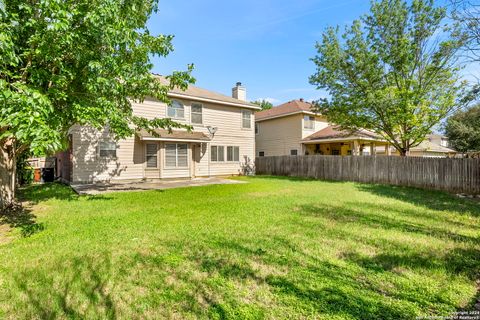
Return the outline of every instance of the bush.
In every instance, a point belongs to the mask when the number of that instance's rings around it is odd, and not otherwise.
[[[21,181],[19,181],[21,185],[27,185],[31,184],[34,180],[34,173],[35,169],[33,167],[29,166],[25,166],[18,172],[19,180]]]
[[[21,185],[26,185],[31,184],[34,180],[34,169],[30,164],[28,161],[31,155],[29,152],[26,152],[20,156],[17,160],[17,171],[18,183]]]

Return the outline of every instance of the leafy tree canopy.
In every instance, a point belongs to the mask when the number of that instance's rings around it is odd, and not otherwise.
[[[466,153],[467,152],[480,152],[480,103],[466,110],[458,111],[447,119],[445,126],[445,133],[448,138],[451,145],[455,150]]]
[[[252,103],[257,105],[261,107],[262,110],[268,110],[272,108],[273,106],[274,105],[270,102],[264,99],[260,100],[254,101],[252,101]]]
[[[166,94],[169,88],[160,84],[150,72],[152,65],[151,56],[167,56],[172,50],[172,36],[153,36],[146,27],[146,23],[151,14],[157,11],[157,1],[135,0],[131,1],[109,0],[36,0],[30,1],[4,0],[0,10],[0,102],[2,106],[0,113],[0,139],[14,139],[17,146],[25,146],[36,152],[46,152],[60,148],[68,130],[73,124],[90,125],[100,128],[108,124],[111,132],[121,138],[132,134],[132,124],[150,128],[176,125],[166,120],[147,121],[133,116],[131,104],[133,100],[141,101],[147,96],[152,96],[162,101],[168,101]],[[171,86],[185,87],[192,79],[188,72],[176,72],[171,78]]]
[[[354,130],[361,128],[369,129],[384,137],[388,141],[403,155],[407,154],[409,149],[419,144],[437,123],[463,102],[465,84],[459,80],[459,68],[457,64],[457,54],[462,43],[456,35],[456,29],[445,26],[446,8],[434,6],[433,0],[414,0],[409,2],[402,0],[380,0],[372,3],[371,12],[347,27],[340,38],[338,28],[330,27],[324,33],[322,39],[316,46],[318,53],[313,60],[317,68],[316,73],[309,80],[320,89],[326,89],[332,98],[318,100],[318,110],[343,129]]]
[[[195,80],[190,76],[191,64],[186,72],[176,72],[169,76],[170,86],[161,85],[150,72],[152,67],[151,56],[167,56],[173,49],[172,43],[173,35],[152,35],[146,25],[148,18],[157,11],[157,0],[0,0],[0,170],[0,207],[11,200],[14,177],[14,161],[25,149],[38,153],[46,153],[61,149],[70,127],[75,124],[88,125],[98,128],[109,127],[111,133],[119,138],[131,135],[138,126],[150,130],[158,127],[169,128],[180,125],[167,119],[149,120],[135,116],[132,111],[132,101],[141,101],[148,96],[167,102],[167,93],[170,88],[177,87],[184,88]],[[9,190],[9,199],[5,198],[5,190]]]

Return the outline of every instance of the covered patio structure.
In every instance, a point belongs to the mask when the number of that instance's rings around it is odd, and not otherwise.
[[[353,155],[357,156],[364,155],[376,155],[379,148],[381,148],[383,154],[390,155],[390,146],[388,142],[378,135],[370,131],[364,129],[352,132],[341,130],[333,126],[329,126],[305,138],[301,141],[305,155],[313,155],[317,154],[322,155],[339,155],[344,156]]]

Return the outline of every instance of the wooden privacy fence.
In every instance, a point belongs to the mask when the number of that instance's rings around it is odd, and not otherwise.
[[[423,158],[419,157],[375,156],[332,156],[313,155],[309,156],[282,156],[256,157],[256,174],[315,178],[325,180],[355,181],[355,182],[387,184],[440,190],[457,193],[480,194],[480,159]]]

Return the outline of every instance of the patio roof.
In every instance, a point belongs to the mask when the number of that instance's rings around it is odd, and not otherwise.
[[[341,130],[334,126],[330,126],[318,131],[302,140],[303,143],[325,142],[338,141],[368,140],[373,141],[385,142],[385,140],[380,136],[368,130],[363,129],[352,132]]]
[[[170,133],[168,130],[160,129],[155,130],[156,135],[154,135],[143,129],[137,132],[137,136],[142,140],[147,141],[172,141],[195,142],[207,142],[211,140],[209,136],[204,133],[200,132],[173,130]]]

